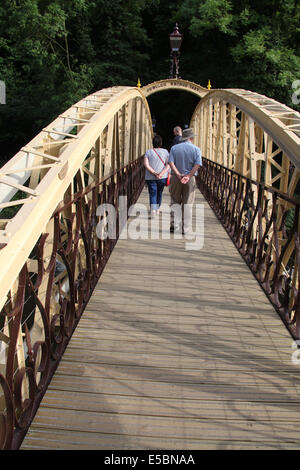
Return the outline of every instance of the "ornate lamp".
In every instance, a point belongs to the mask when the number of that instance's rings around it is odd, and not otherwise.
[[[174,30],[169,36],[170,40],[171,52],[171,64],[170,77],[168,78],[180,78],[179,73],[179,63],[180,49],[182,41],[183,35],[181,35],[178,28],[178,24],[176,23]]]

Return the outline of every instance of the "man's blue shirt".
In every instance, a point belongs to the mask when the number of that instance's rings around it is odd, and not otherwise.
[[[202,165],[202,159],[201,152],[200,148],[193,144],[189,141],[185,141],[176,145],[171,148],[169,158],[169,163],[173,162],[180,173],[184,175],[189,173],[196,164]],[[197,172],[194,174],[197,175]]]

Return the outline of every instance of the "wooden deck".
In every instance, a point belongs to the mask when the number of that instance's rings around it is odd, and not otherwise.
[[[196,202],[205,204],[205,247],[198,251],[185,251],[185,240],[119,240],[77,329],[73,336],[21,448],[26,449],[144,449],[300,449],[300,366],[292,364],[292,339],[224,230],[200,194]],[[145,190],[138,202],[147,202],[147,194]],[[169,201],[165,190],[164,203]]]

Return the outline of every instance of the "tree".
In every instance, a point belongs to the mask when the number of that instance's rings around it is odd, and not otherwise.
[[[214,71],[216,76],[211,76],[216,86],[244,88],[262,93],[293,106],[291,99],[292,93],[292,84],[300,75],[299,39],[300,5],[296,0],[267,0],[263,1],[233,0],[186,0],[182,3],[177,15],[178,19],[182,20],[189,29],[191,36],[196,39],[200,54],[200,59],[203,65],[208,64],[210,73]],[[201,75],[198,62],[195,67],[195,73]],[[215,59],[213,67],[210,55]]]
[[[170,48],[168,35],[173,31],[175,22],[179,22],[180,31],[184,34],[180,60],[180,72],[182,77],[206,86],[209,78],[215,88],[245,88],[265,94],[296,108],[291,99],[294,90],[291,85],[300,78],[299,37],[300,4],[295,0],[126,0],[2,0],[0,7],[0,79],[6,82],[7,105],[0,105],[0,129],[1,159],[9,158],[61,112],[90,92],[113,85],[136,85],[139,76],[143,85],[169,76],[170,64]]]
[[[5,153],[9,156],[32,137],[61,111],[88,92],[92,85],[91,78],[92,72],[84,63],[72,65],[68,49],[68,33],[66,27],[67,13],[58,2],[40,2],[36,0],[28,0],[12,1],[4,0],[0,8],[0,61],[1,79],[5,81],[7,93],[7,105],[0,107],[1,134],[0,141],[4,148],[4,158]]]
[[[109,2],[102,0],[89,1],[85,0],[3,0],[0,9],[0,60],[1,80],[5,81],[7,92],[7,104],[0,107],[0,119],[1,133],[0,137],[2,161],[10,157],[61,112],[90,92],[115,84],[126,84],[135,85],[141,69],[149,58],[144,52],[147,39],[141,23],[140,14],[144,6],[144,0],[134,0]]]

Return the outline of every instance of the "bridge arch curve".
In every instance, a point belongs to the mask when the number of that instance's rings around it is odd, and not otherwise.
[[[196,83],[189,81],[181,79],[166,79],[151,83],[141,88],[143,93],[146,98],[152,94],[164,91],[177,90],[181,90],[189,92],[196,95],[200,98],[204,97],[208,93],[208,89],[207,89]]]
[[[300,113],[275,100],[251,91],[239,89],[219,89],[210,91],[201,99],[194,112],[190,125],[197,131],[196,143],[200,146],[205,157],[256,181],[260,181],[264,177],[264,183],[277,188],[291,196],[293,195],[299,177],[300,167]]]
[[[16,275],[24,264],[38,239],[51,221],[54,211],[64,203],[66,199],[72,200],[76,191],[83,192],[139,158],[152,143],[153,134],[151,116],[148,104],[143,94],[138,88],[117,86],[98,91],[82,99],[60,115],[23,148],[8,162],[0,170],[0,210],[20,208],[15,215],[0,220],[0,291],[0,309],[5,302],[6,297],[14,282]],[[14,197],[22,192],[22,197]]]
[[[114,246],[111,240],[95,236],[99,204],[108,203],[119,209],[119,195],[129,194],[128,206],[133,204],[144,185],[142,156],[152,143],[153,130],[147,97],[160,91],[177,90],[190,92],[201,99],[190,121],[197,134],[197,142],[206,158],[237,172],[240,181],[240,173],[256,181],[262,181],[271,186],[277,184],[284,195],[293,195],[300,173],[300,114],[286,106],[259,94],[244,90],[208,90],[194,83],[179,79],[155,82],[140,89],[136,87],[111,87],[92,94],[73,105],[44,129],[0,170],[0,211],[17,205],[22,208],[13,217],[0,219],[0,319],[4,328],[1,337],[8,360],[0,372],[0,388],[3,392],[6,414],[0,409],[1,421],[0,448],[10,449],[15,427],[27,426],[34,404],[38,403],[54,368],[54,362],[62,353],[78,321]],[[276,262],[275,281],[285,268],[291,269],[290,258],[299,256],[298,215],[294,219],[295,240],[290,237],[279,257],[279,240],[284,212],[293,201],[284,201],[279,216],[279,229],[271,226],[267,203],[271,196],[266,197],[262,210],[258,214],[254,202],[249,210],[248,192],[244,204],[240,204],[242,191],[251,190],[255,184],[237,186],[237,199],[232,198],[231,186],[221,192],[220,178],[215,177],[210,183],[213,205],[218,191],[226,198],[226,207],[220,209],[235,231],[243,234],[242,249],[248,244],[252,264],[257,244],[251,242],[252,231],[258,237],[261,249],[256,267],[264,281],[268,283],[271,265]],[[299,285],[300,268],[297,260],[297,270],[293,271],[293,286]],[[30,324],[26,309],[29,305],[33,319]],[[298,294],[293,296],[291,303],[298,306]],[[24,194],[17,200],[10,200],[19,192]],[[278,294],[280,287],[277,281],[274,293]],[[243,225],[238,228],[238,219]]]
[[[100,90],[82,99],[60,115],[0,169],[0,211],[12,210],[13,214],[1,213],[0,226],[0,352],[7,357],[5,372],[1,363],[0,378],[0,394],[4,396],[0,409],[0,449],[11,449],[20,435],[14,432],[16,427],[26,429],[30,421],[34,404],[39,402],[53,372],[53,365],[57,364],[79,319],[123,227],[124,217],[115,219],[116,237],[112,240],[104,235],[109,215],[99,215],[97,209],[102,204],[118,207],[120,196],[125,196],[129,206],[135,203],[144,185],[144,169],[142,156],[152,143],[153,132],[149,106],[143,94],[138,88],[118,86]],[[122,206],[121,213],[127,213],[126,208]]]

